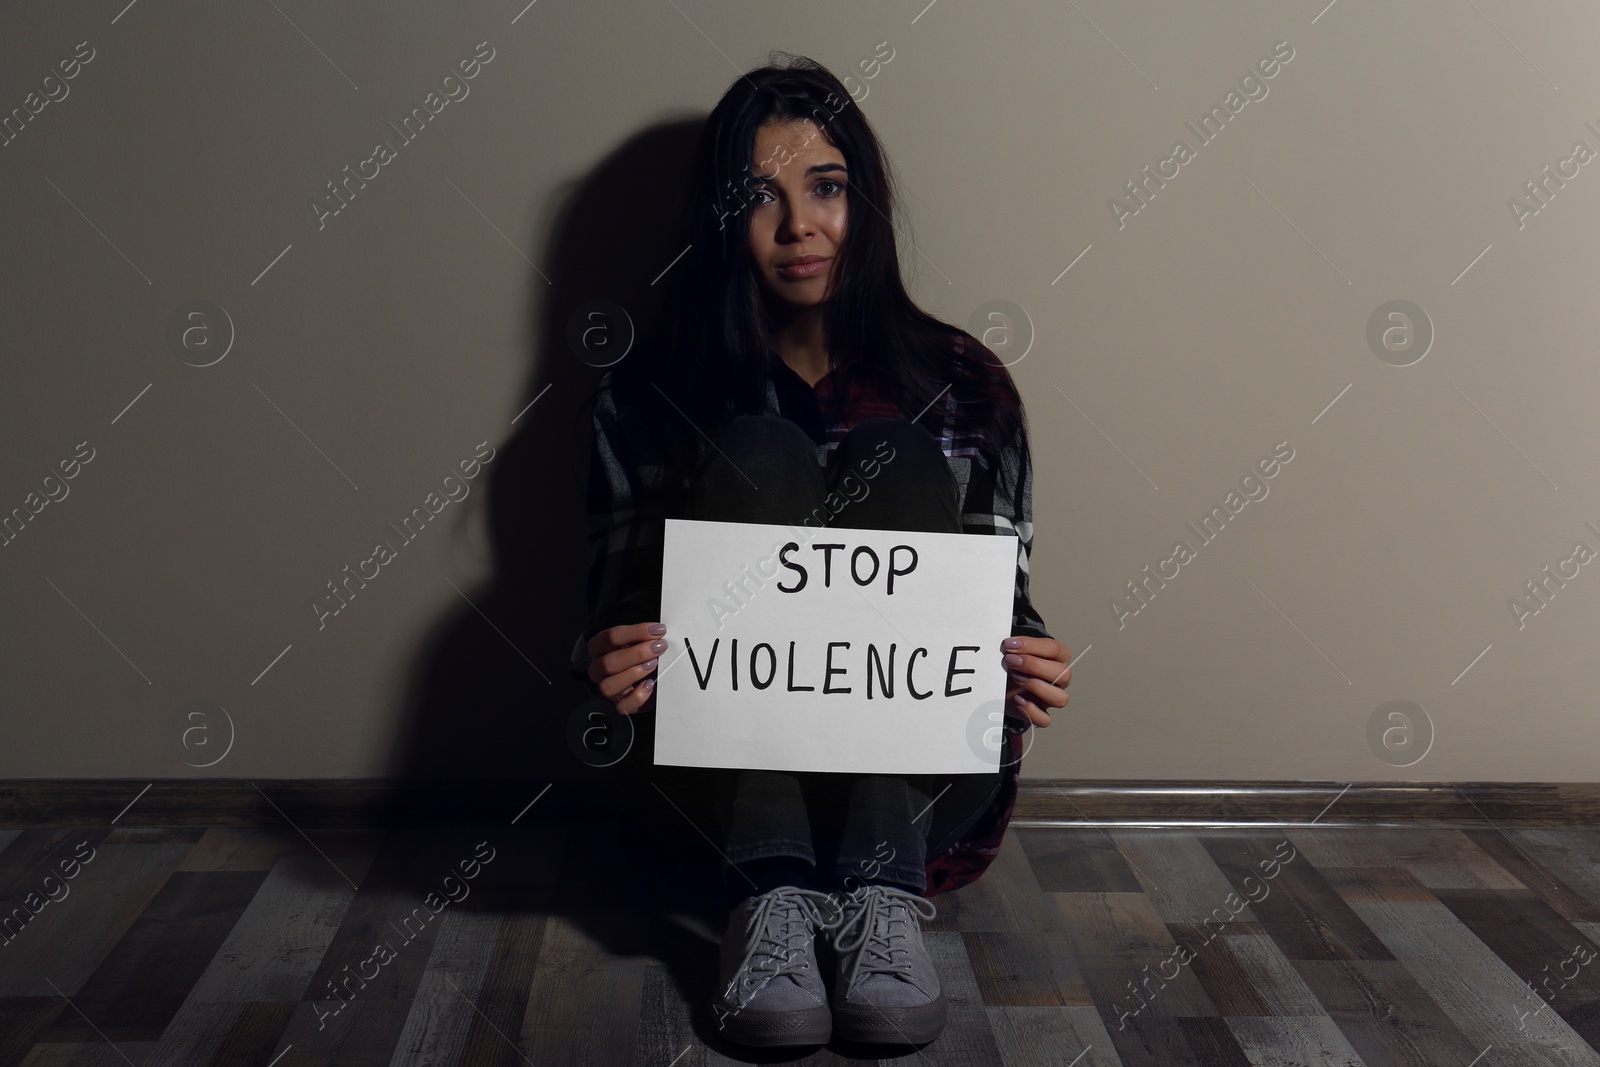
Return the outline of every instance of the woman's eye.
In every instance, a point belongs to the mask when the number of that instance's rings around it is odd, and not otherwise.
[[[828,198],[833,198],[839,195],[844,189],[844,185],[837,181],[830,179],[825,179],[818,183],[817,187],[820,191],[825,187],[830,187],[835,191],[823,193]]]

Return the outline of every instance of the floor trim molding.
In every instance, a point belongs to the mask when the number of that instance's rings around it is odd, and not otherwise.
[[[1500,825],[1543,826],[1593,824],[1600,813],[1600,783],[1281,782],[1038,781],[1023,779],[1011,825],[1024,826],[1135,827],[1228,827],[1425,825],[1446,828],[1481,828]]]
[[[569,782],[441,781],[404,782],[396,779],[16,779],[0,781],[0,828],[115,824],[119,826],[267,826],[289,821],[297,826],[346,827],[504,821],[554,822],[577,818],[593,810],[593,792],[615,787],[600,778]],[[1600,820],[1600,783],[1103,781],[1022,779],[1012,826],[1108,828],[1428,825],[1442,827],[1591,825]]]

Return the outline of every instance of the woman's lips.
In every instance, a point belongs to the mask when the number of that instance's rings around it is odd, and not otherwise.
[[[828,266],[829,260],[824,258],[800,263],[779,266],[777,270],[780,275],[786,278],[794,280],[809,278],[825,272]]]

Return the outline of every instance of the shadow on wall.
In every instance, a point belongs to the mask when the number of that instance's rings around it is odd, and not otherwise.
[[[547,252],[533,258],[550,281],[533,276],[544,291],[529,295],[535,358],[529,386],[511,413],[539,398],[521,417],[489,468],[488,498],[493,570],[486,584],[461,590],[472,600],[438,620],[415,661],[395,750],[394,771],[404,782],[431,779],[561,781],[594,781],[608,774],[579,761],[567,743],[568,720],[593,687],[568,675],[569,651],[587,621],[586,471],[592,435],[590,402],[607,356],[580,357],[568,343],[569,324],[585,302],[599,299],[622,306],[640,334],[648,335],[659,320],[665,284],[651,285],[684,249],[674,246],[688,182],[688,165],[703,117],[662,123],[633,137],[572,186],[556,208]]]

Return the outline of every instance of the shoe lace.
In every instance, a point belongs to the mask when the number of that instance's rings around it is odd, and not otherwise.
[[[740,986],[739,1002],[745,1002],[778,975],[799,973],[811,969],[803,949],[817,927],[830,928],[837,922],[838,904],[830,893],[796,887],[780,887],[760,896],[745,922],[747,949],[728,991],[732,1000],[735,984]]]
[[[897,887],[873,884],[853,891],[845,898],[851,906],[844,908],[842,917],[829,927],[833,934],[835,950],[844,955],[859,950],[847,977],[847,988],[853,989],[859,980],[874,974],[885,974],[910,977],[909,935],[907,931],[913,912],[928,921],[937,916],[937,907],[925,898]]]

